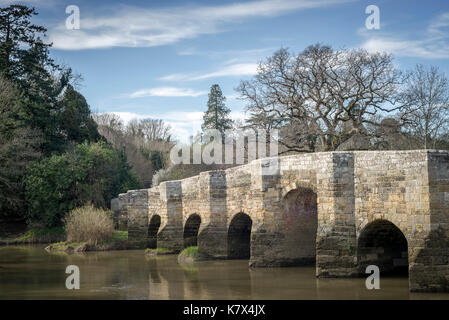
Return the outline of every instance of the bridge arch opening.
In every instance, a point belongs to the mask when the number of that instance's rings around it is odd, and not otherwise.
[[[228,231],[228,239],[227,243],[228,249],[228,259],[249,259],[251,250],[250,249],[251,244],[250,243],[251,236],[252,220],[247,214],[243,213],[239,213],[232,218]]]
[[[407,240],[401,230],[392,223],[386,220],[375,220],[364,227],[359,237],[358,242],[357,255],[360,274],[365,275],[365,270],[368,265],[375,265],[379,267],[381,275],[408,276],[408,247]]]
[[[283,264],[288,265],[313,265],[316,261],[316,243],[318,224],[317,201],[317,195],[312,189],[306,188],[297,188],[287,193],[283,200],[283,211],[282,218],[284,227],[285,245],[283,254],[284,258]]]
[[[195,246],[197,246],[198,231],[200,227],[201,221],[201,217],[197,214],[191,214],[185,223],[184,230],[184,247]]]
[[[161,217],[158,215],[153,215],[150,221],[148,228],[148,247],[151,248],[157,248],[157,234],[159,230],[161,223]]]

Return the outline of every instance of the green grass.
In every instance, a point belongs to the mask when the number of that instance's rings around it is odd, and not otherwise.
[[[70,246],[73,247],[77,247],[86,244],[86,242],[56,242],[58,243],[53,243],[52,246],[59,250],[64,250],[68,247]]]
[[[189,257],[196,258],[198,257],[198,247],[196,246],[191,246],[186,248],[180,253]]]
[[[112,240],[117,241],[124,240],[128,240],[128,231],[122,231],[116,230],[114,232]]]
[[[65,234],[64,228],[60,227],[53,227],[51,228],[34,228],[29,230],[22,236],[17,238],[16,240],[21,241],[37,238],[44,236],[48,236],[55,235],[61,236]]]
[[[128,240],[128,231],[123,231],[115,230],[111,239],[103,242],[102,244],[109,244],[114,242]]]

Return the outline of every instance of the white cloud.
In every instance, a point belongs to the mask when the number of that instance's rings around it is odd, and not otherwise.
[[[202,80],[210,78],[230,76],[238,76],[253,75],[257,73],[257,64],[253,63],[238,63],[225,66],[213,72],[197,75],[179,73],[175,74],[172,74],[159,78],[159,80],[168,81],[189,81]]]
[[[170,111],[172,112],[145,114],[141,114],[130,112],[111,112],[117,115],[126,123],[130,122],[131,120],[148,118],[161,119],[172,127],[172,132],[179,141],[184,142],[189,142],[189,138],[201,130],[201,125],[203,121],[203,111]],[[234,120],[239,120],[243,121],[246,117],[245,113],[236,111],[231,111],[230,118]]]
[[[207,56],[213,58],[221,58],[224,56],[234,56],[248,58],[248,56],[257,57],[261,56],[265,56],[268,52],[272,52],[280,48],[277,47],[268,47],[266,48],[249,49],[235,50],[209,51],[199,50],[192,48],[188,48],[182,49],[177,52],[180,55],[186,56],[193,55],[198,55]]]
[[[196,134],[201,128],[203,112],[191,111],[192,112],[184,111],[174,111],[172,112],[160,113],[144,114],[140,114],[129,112],[111,112],[117,115],[126,123],[132,120],[137,119],[151,118],[156,119],[162,119],[167,124],[171,126],[171,130],[177,139],[182,142],[188,142],[190,137],[191,136]]]
[[[24,5],[36,7],[41,8],[45,7],[46,8],[55,6],[55,0],[48,0],[44,1],[40,0],[0,0],[0,6],[5,7],[6,7],[10,5]]]
[[[389,52],[401,57],[416,57],[428,59],[449,59],[449,43],[444,41],[439,40],[439,41],[431,39],[423,40],[405,40],[396,38],[382,37],[377,38],[372,38],[367,40],[363,43],[363,47],[370,52]]]
[[[128,95],[129,98],[139,98],[151,96],[166,97],[196,97],[207,94],[207,91],[196,91],[192,89],[187,88],[165,87],[156,87],[158,88],[143,89],[139,90]]]
[[[5,5],[5,6],[13,4],[22,4],[33,3],[37,3],[40,1],[38,0],[0,0],[0,5]]]
[[[448,30],[445,31],[440,29],[448,28],[449,26],[449,12],[447,12],[440,15],[430,24],[428,29],[429,33],[430,33],[443,36],[443,37],[448,35],[447,34]]]
[[[249,18],[275,16],[295,10],[301,10],[324,7],[354,0],[261,0],[250,2],[224,5],[195,7],[190,6],[176,7],[168,9],[149,9],[126,6],[116,6],[112,10],[107,10],[108,16],[98,12],[94,16],[85,11],[81,11],[81,30],[66,30],[64,22],[49,31],[49,37],[55,48],[66,50],[74,50],[119,47],[148,47],[172,44],[181,40],[192,38],[205,34],[212,34],[220,32],[223,25],[242,21]]]
[[[446,30],[449,26],[449,12],[440,15],[430,22],[425,36],[420,39],[401,37],[397,35],[393,36],[387,33],[381,34],[376,33],[373,37],[371,32],[367,32],[366,29],[361,29],[357,32],[366,39],[362,45],[362,47],[371,52],[389,52],[401,57],[415,57],[427,59],[449,59],[449,32]]]

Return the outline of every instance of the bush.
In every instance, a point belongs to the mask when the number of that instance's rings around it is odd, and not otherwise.
[[[64,219],[65,229],[67,236],[67,242],[86,242],[93,245],[111,240],[114,234],[114,224],[112,218],[111,213],[102,209],[99,209],[89,204],[71,211]]]
[[[25,180],[25,194],[28,205],[27,216],[30,222],[38,222],[50,226],[58,226],[66,213],[87,203],[91,203],[96,207],[107,208],[112,198],[118,194],[131,189],[138,189],[140,185],[135,175],[126,162],[126,158],[123,153],[116,150],[105,143],[101,142],[92,144],[84,143],[76,146],[72,151],[46,158],[28,168]]]

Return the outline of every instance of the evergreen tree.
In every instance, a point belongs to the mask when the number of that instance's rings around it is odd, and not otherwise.
[[[89,106],[85,98],[70,85],[69,84],[60,102],[60,129],[68,141],[73,142],[81,143],[85,141],[94,142],[99,140],[100,136],[98,131],[96,122],[93,120]]]
[[[13,218],[19,218],[25,211],[25,201],[23,195],[23,187],[22,178],[25,173],[26,168],[40,157],[38,150],[41,140],[41,135],[39,131],[28,128],[22,120],[20,116],[20,100],[21,96],[17,89],[8,81],[0,75],[0,219],[4,217]]]
[[[56,151],[60,152],[64,151],[65,138],[61,133],[59,119],[59,98],[72,77],[71,69],[57,66],[49,55],[50,44],[45,43],[40,39],[45,36],[46,28],[32,24],[30,19],[37,14],[36,9],[21,5],[11,5],[5,8],[0,8],[0,75],[11,81],[24,95],[20,112],[21,116],[27,125],[33,129],[39,130],[43,135],[43,140],[40,149],[46,156]]]
[[[47,31],[44,27],[31,24],[30,19],[33,15],[38,15],[34,8],[30,8],[22,5],[11,5],[5,8],[0,8],[0,71],[5,76],[12,78],[20,78],[23,72],[23,58],[28,54],[28,49],[33,47],[39,43],[43,46],[47,47],[50,45],[43,45],[39,39],[38,34],[43,34]]]
[[[210,129],[215,129],[219,130],[222,136],[224,140],[224,131],[233,127],[233,120],[229,118],[229,115],[231,110],[225,106],[225,102],[226,98],[224,97],[219,85],[217,84],[212,85],[210,90],[209,97],[207,105],[208,109],[203,116],[203,123],[202,127],[203,131]]]

